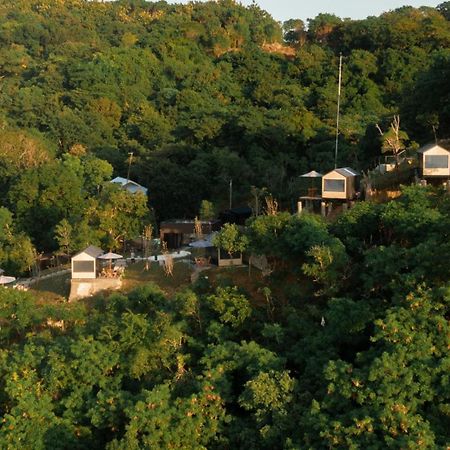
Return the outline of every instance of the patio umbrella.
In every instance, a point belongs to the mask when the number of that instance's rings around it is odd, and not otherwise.
[[[323,177],[323,175],[318,172],[314,170],[299,176],[302,178],[307,178],[311,179],[310,188],[309,192],[313,192],[313,188],[314,184],[313,183],[313,179]],[[314,195],[309,193],[308,193],[308,195]]]
[[[5,285],[11,283],[17,279],[15,277],[7,276],[0,275],[0,285]]]
[[[300,177],[305,178],[316,178],[323,177],[323,175],[318,172],[314,170],[311,171],[305,174],[301,175],[300,176]]]
[[[102,255],[98,257],[100,259],[109,260],[110,264],[109,263],[109,268],[111,271],[112,261],[114,260],[123,258],[123,256],[121,255],[110,252],[107,253]]]
[[[214,246],[212,242],[212,236],[208,236],[204,239],[199,240],[189,243],[189,246],[195,248],[205,248],[214,247]]]

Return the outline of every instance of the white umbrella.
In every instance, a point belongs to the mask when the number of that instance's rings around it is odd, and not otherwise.
[[[195,248],[208,248],[213,247],[213,246],[212,242],[204,240],[200,240],[200,241],[191,242],[189,245],[190,247]]]
[[[110,264],[109,265],[109,269],[111,269],[112,264],[112,260],[120,259],[124,257],[121,255],[110,252],[107,253],[102,255],[97,258],[102,259],[109,260]]]
[[[212,240],[213,236],[211,234],[204,239],[199,240],[189,243],[189,246],[195,248],[205,248],[214,247]]]
[[[311,171],[300,176],[300,177],[304,178],[308,178],[311,179],[310,186],[311,189],[308,190],[308,195],[313,196],[315,195],[316,188],[313,188],[314,184],[313,179],[316,178],[320,178],[324,176],[318,172],[314,170]]]
[[[11,283],[17,279],[14,277],[9,276],[5,276],[1,275],[0,278],[0,285],[3,285]]]
[[[121,255],[110,252],[107,253],[102,255],[97,258],[102,259],[109,260],[120,259],[124,257]]]
[[[323,177],[323,175],[318,172],[314,170],[313,170],[309,172],[300,176],[300,177],[307,178],[316,178]]]

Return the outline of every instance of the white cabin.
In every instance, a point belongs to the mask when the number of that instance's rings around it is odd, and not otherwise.
[[[421,147],[418,151],[419,160],[422,171],[422,177],[437,177],[450,178],[450,151],[436,144],[428,144],[428,145]]]
[[[98,264],[97,258],[105,252],[101,249],[94,246],[89,246],[84,250],[76,255],[72,257],[71,263],[72,269],[72,279],[93,279],[97,278]]]
[[[351,200],[355,198],[356,194],[356,178],[359,174],[351,168],[346,167],[344,168],[337,168],[324,175],[322,179],[322,199],[332,199]]]

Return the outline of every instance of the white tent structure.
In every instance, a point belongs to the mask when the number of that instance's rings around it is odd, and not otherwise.
[[[89,246],[84,250],[73,257],[72,258],[72,279],[93,279],[97,278],[97,272],[98,264],[97,260],[104,252],[103,250],[97,247],[93,246]]]
[[[13,282],[17,279],[15,277],[0,275],[0,285],[5,285]]]
[[[148,189],[133,181],[122,177],[117,177],[112,180],[111,179],[111,183],[120,184],[121,187],[129,192],[133,194],[139,192],[144,193],[142,194],[147,195]]]
[[[193,248],[210,248],[215,246],[212,242],[213,236],[214,238],[215,233],[210,233],[212,234],[207,235],[202,239],[189,243],[189,246]]]

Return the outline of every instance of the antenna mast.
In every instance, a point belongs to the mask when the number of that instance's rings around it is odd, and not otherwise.
[[[335,170],[337,167],[338,148],[339,140],[339,130],[340,108],[341,89],[342,77],[342,53],[340,53],[339,64],[339,72],[338,91],[337,108],[336,129],[335,153]]]

